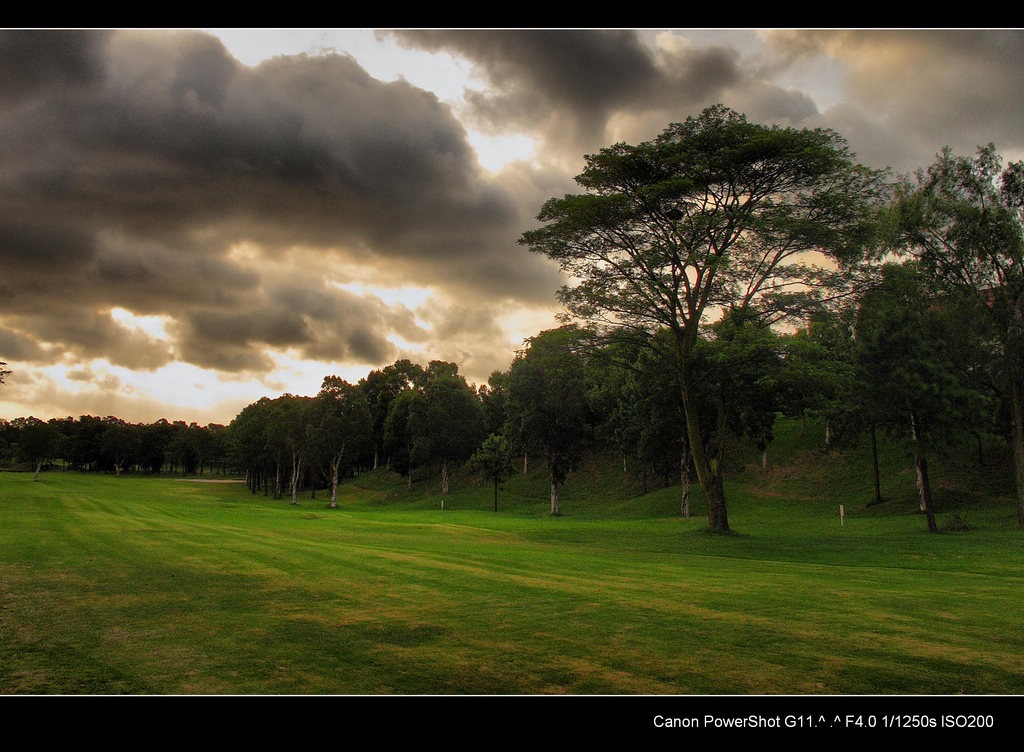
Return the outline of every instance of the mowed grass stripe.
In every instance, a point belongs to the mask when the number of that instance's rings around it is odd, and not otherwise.
[[[49,474],[39,485],[11,474],[1,477],[2,621],[7,640],[0,663],[0,690],[5,692],[248,693],[598,693],[1013,692],[1023,676],[1019,577],[938,569],[943,551],[913,537],[919,559],[876,548],[871,536],[843,538],[850,567],[821,561],[824,537],[803,562],[792,540],[761,533],[727,538],[700,534],[698,520],[559,520],[431,510],[394,512],[355,506],[331,513],[322,500],[304,500],[300,507],[251,495],[243,488],[184,484],[158,479]]]

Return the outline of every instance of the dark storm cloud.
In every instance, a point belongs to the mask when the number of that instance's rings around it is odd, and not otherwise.
[[[580,125],[590,124],[600,129],[609,111],[651,94],[662,78],[650,54],[633,31],[554,31],[534,30],[450,31],[423,30],[392,32],[400,41],[426,49],[452,51],[472,61],[482,70],[497,94],[475,94],[474,101],[479,111],[500,122],[506,122],[509,116],[518,121],[534,120],[551,105],[567,108],[577,117]]]
[[[311,277],[302,276],[298,279],[269,284],[263,294],[232,309],[191,310],[177,322],[176,331],[186,359],[198,365],[225,371],[264,370],[270,366],[263,348],[290,349],[304,359],[373,364],[384,363],[394,358],[398,350],[383,334],[393,331],[410,340],[422,338],[423,333],[414,322],[412,313],[402,306],[389,306],[373,296],[362,296],[324,284]]]
[[[100,352],[113,364],[132,369],[152,370],[170,362],[173,356],[166,344],[155,340],[145,333],[122,326],[108,313],[87,314],[57,321],[37,316],[38,325],[30,330],[46,341],[63,342],[79,348],[83,354]]]
[[[0,35],[0,104],[10,106],[22,99],[29,98],[39,91],[67,83],[81,87],[101,80],[103,69],[102,51],[110,32],[92,31],[71,35],[58,31],[36,30],[9,30]]]
[[[96,312],[83,308],[60,308],[62,315],[55,316],[45,312],[7,317],[16,331],[12,332],[22,341],[30,338],[53,344],[53,350],[48,353],[38,347],[22,356],[26,360],[43,361],[54,356],[91,357],[105,357],[111,364],[132,369],[152,370],[171,362],[173,355],[167,344],[159,341],[141,331],[124,326],[114,319],[109,312]],[[4,343],[0,337],[0,347]]]
[[[167,361],[168,348],[109,320],[110,308],[171,316],[174,355],[187,361],[233,371],[270,367],[263,347],[294,348],[308,356],[380,362],[395,351],[386,338],[408,312],[352,295],[326,303],[318,280],[303,298],[282,296],[281,279],[297,271],[287,265],[296,248],[305,249],[298,263],[315,267],[341,261],[379,269],[380,283],[433,285],[472,294],[548,298],[556,280],[551,270],[515,246],[523,216],[511,196],[482,177],[461,125],[435,96],[403,82],[383,83],[372,78],[352,59],[343,55],[279,57],[251,69],[235,61],[215,37],[193,32],[7,32],[0,33],[0,258],[6,317],[21,317],[10,331],[57,345],[52,351],[148,369]],[[417,275],[413,280],[387,279],[397,268]],[[231,250],[242,242],[250,245],[244,259]]]
[[[574,152],[607,146],[609,138],[630,140],[650,138],[674,120],[680,120],[717,101],[740,103],[755,117],[772,116],[795,122],[817,111],[810,100],[764,82],[744,67],[739,52],[726,44],[688,44],[680,38],[666,48],[648,45],[636,30],[405,30],[387,32],[405,45],[433,51],[446,51],[471,61],[492,88],[484,92],[469,92],[466,97],[476,118],[497,128],[511,124],[541,132],[548,142]],[[625,117],[635,125],[630,133],[609,132],[610,123]]]
[[[0,328],[0,350],[6,362],[39,362],[51,359],[49,353],[39,345],[35,338],[4,328]]]
[[[481,182],[462,128],[433,95],[403,83],[383,84],[369,77],[352,59],[344,56],[277,58],[251,70],[237,64],[213,37],[181,32],[120,34],[109,40],[103,88],[84,91],[73,83],[40,91],[32,104],[4,114],[2,156],[15,186],[85,218],[145,237],[186,236],[216,224],[234,235],[247,229],[250,236],[318,245],[338,245],[339,239],[370,244],[380,253],[414,255],[438,251],[417,246],[414,240],[457,220],[465,235],[505,225],[517,214],[504,195]]]
[[[654,42],[656,34],[627,30],[408,30],[385,32],[408,46],[450,53],[470,61],[492,89],[467,95],[474,116],[482,122],[528,127],[567,155],[595,150],[616,140],[635,141],[652,137],[670,121],[681,120],[711,103],[722,102],[758,121],[783,125],[832,127],[848,139],[860,158],[876,166],[908,170],[930,163],[944,144],[966,153],[988,141],[1019,154],[1024,148],[1024,136],[1019,125],[1024,115],[1024,33],[1020,30],[827,30],[758,31],[768,46],[758,51],[753,30],[744,39],[729,30],[666,34]],[[823,91],[819,67],[827,65],[836,78],[839,90]],[[780,85],[778,75],[800,70],[799,80],[816,91],[802,90],[801,84]],[[817,95],[829,104],[827,112],[814,100]]]

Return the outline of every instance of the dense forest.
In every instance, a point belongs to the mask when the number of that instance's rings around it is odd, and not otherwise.
[[[727,449],[742,440],[767,453],[778,418],[824,417],[823,449],[885,435],[904,438],[916,469],[920,503],[930,531],[936,530],[928,462],[937,453],[1000,437],[1015,459],[1019,526],[1024,523],[1024,329],[1021,316],[1024,290],[1024,164],[1004,166],[991,145],[966,158],[944,150],[931,167],[898,181],[856,163],[836,133],[757,126],[736,113],[715,106],[639,146],[617,145],[587,157],[587,169],[576,179],[584,193],[550,200],[540,212],[541,228],[523,234],[522,245],[557,262],[575,283],[561,289],[565,325],[531,337],[508,366],[479,386],[467,382],[456,363],[399,361],[371,372],[356,384],[327,375],[317,396],[265,398],[245,407],[228,426],[175,423],[130,424],[114,417],[0,421],[0,464],[22,463],[35,473],[59,460],[65,469],[113,472],[232,473],[244,478],[253,492],[296,499],[301,491],[323,489],[333,507],[340,479],[383,466],[409,479],[437,481],[448,494],[454,469],[464,466],[496,489],[502,478],[540,462],[550,474],[551,514],[560,514],[558,491],[588,451],[614,451],[631,472],[680,487],[680,514],[688,517],[690,481],[701,485],[712,530],[729,530],[722,479]]]

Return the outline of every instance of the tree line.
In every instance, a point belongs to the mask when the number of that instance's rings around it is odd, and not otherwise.
[[[588,448],[613,446],[637,472],[680,485],[680,514],[688,517],[691,480],[701,485],[711,530],[730,530],[723,481],[729,447],[739,438],[767,452],[778,416],[824,416],[826,447],[863,436],[876,448],[878,432],[904,438],[914,460],[921,506],[930,531],[936,530],[928,461],[945,448],[1002,436],[1014,456],[1018,526],[1024,525],[1024,347],[1021,303],[1024,290],[1024,165],[1003,165],[992,144],[964,157],[944,149],[929,168],[899,179],[857,163],[843,139],[833,131],[760,126],[719,104],[668,128],[655,140],[637,145],[618,144],[586,157],[586,169],[575,179],[583,192],[550,199],[520,243],[558,263],[571,281],[558,292],[565,309],[564,325],[529,338],[508,367],[478,386],[468,384],[455,363],[398,361],[353,384],[329,375],[316,396],[265,398],[246,407],[228,426],[209,433],[223,438],[223,458],[258,492],[296,498],[301,488],[328,488],[333,507],[340,478],[383,465],[407,477],[436,478],[447,496],[455,467],[470,466],[497,489],[502,477],[540,461],[550,476],[551,514],[560,514],[559,490]],[[123,469],[128,458],[104,460]],[[875,501],[881,501],[875,460]]]
[[[229,459],[226,426],[213,423],[207,426],[163,419],[150,423],[130,423],[114,416],[101,417],[85,415],[78,418],[70,417],[45,420],[34,417],[20,417],[10,421],[0,419],[0,464],[23,463],[33,470],[37,479],[40,471],[59,462],[64,470],[112,472],[116,474],[135,472],[148,474],[164,472],[199,475],[209,471],[228,472]]]

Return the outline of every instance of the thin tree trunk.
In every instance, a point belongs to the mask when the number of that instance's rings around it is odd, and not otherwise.
[[[690,500],[690,484],[689,461],[689,450],[687,438],[684,432],[682,443],[681,464],[680,477],[681,475],[681,517],[687,518],[691,517]]]
[[[330,481],[331,487],[329,507],[333,509],[337,507],[337,498],[338,472],[341,456],[337,455],[331,464],[331,474]]]
[[[35,482],[39,480],[39,474],[41,470],[42,459],[37,459],[36,462],[35,472],[33,480]]]
[[[496,475],[493,482],[494,488],[494,512],[498,512],[498,489],[499,481]]]
[[[558,484],[552,472],[550,484],[551,510],[551,516],[560,516],[559,504]]]
[[[448,462],[447,458],[442,458],[441,465],[441,475],[442,495],[449,495],[450,491],[450,478],[448,470]]]
[[[291,505],[297,505],[297,494],[299,479],[299,473],[301,466],[301,460],[293,453],[293,471],[291,481]]]
[[[1018,528],[1024,527],[1024,404],[1022,404],[1021,385],[1021,379],[1013,377],[1011,385],[1011,407],[1012,413],[1011,417],[1013,430],[1013,451],[1017,496],[1017,524]]]
[[[340,449],[331,461],[331,473],[330,482],[331,488],[329,508],[337,508],[337,490],[340,464],[344,454],[346,442],[343,441]]]
[[[933,505],[928,474],[927,461],[916,421],[912,414],[912,434],[914,442],[915,462],[917,473],[917,481],[920,499],[920,509],[926,514],[927,524],[929,532],[937,532]]]
[[[880,491],[880,476],[877,445],[876,427],[873,421],[870,428],[871,445],[873,465],[875,500],[876,503],[882,503],[883,500]]]

